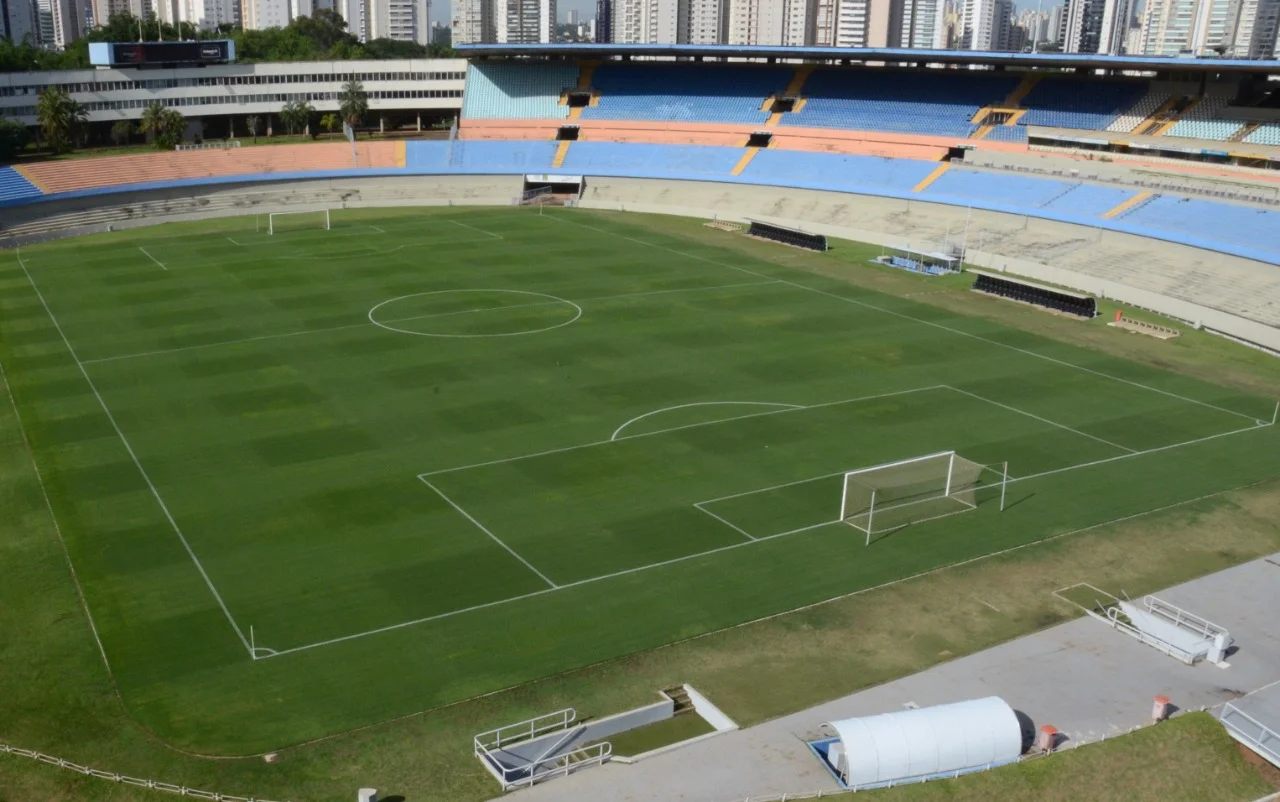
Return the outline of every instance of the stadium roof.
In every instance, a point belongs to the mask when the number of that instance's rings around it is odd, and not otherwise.
[[[754,47],[733,45],[619,44],[475,44],[457,46],[458,53],[465,57],[527,57],[532,56],[569,58],[650,57],[790,59],[823,61],[838,60],[865,62],[909,62],[939,64],[971,64],[1068,69],[1103,69],[1164,72],[1172,71],[1209,73],[1224,72],[1244,72],[1280,75],[1280,61],[1216,58],[1175,58],[1119,55],[1115,56],[1053,53],[1018,53],[887,48],[783,47]]]

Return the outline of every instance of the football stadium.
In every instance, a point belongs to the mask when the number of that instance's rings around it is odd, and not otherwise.
[[[63,85],[89,102],[89,125],[108,125],[147,98],[202,120],[205,147],[0,166],[0,356],[5,502],[0,799],[312,799],[785,800],[867,791],[875,798],[1261,799],[1280,789],[1280,526],[1280,63],[1254,60],[729,46],[475,45],[460,60],[129,68],[5,75],[0,113],[25,120],[41,87]],[[235,117],[293,97],[335,110],[334,84],[355,75],[367,83],[374,134],[253,148]],[[237,83],[289,83],[288,94],[271,94],[237,96]]]

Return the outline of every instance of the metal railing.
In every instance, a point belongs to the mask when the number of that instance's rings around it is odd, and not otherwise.
[[[1189,665],[1193,664],[1196,660],[1197,656],[1165,640],[1149,634],[1134,626],[1118,619],[1125,613],[1118,607],[1109,607],[1105,621],[1116,629],[1123,632],[1169,656]]]
[[[1262,723],[1231,703],[1226,703],[1218,720],[1232,736],[1273,763],[1280,765],[1280,735]],[[1256,735],[1250,733],[1236,723],[1228,721],[1228,717],[1233,715],[1243,719],[1257,729]]]
[[[0,752],[30,758],[36,761],[81,774],[120,784],[172,793],[177,795],[221,802],[271,802],[261,798],[232,795],[191,788],[184,786],[148,779],[138,778],[97,769],[43,753],[0,743]]]
[[[480,755],[501,747],[505,743],[528,740],[541,734],[555,730],[566,729],[576,720],[577,714],[575,708],[567,708],[555,712],[477,734],[473,739],[476,754]]]
[[[185,144],[180,144],[175,146],[175,151],[187,151],[210,150],[238,148],[241,147],[241,140],[224,140],[220,141]]]

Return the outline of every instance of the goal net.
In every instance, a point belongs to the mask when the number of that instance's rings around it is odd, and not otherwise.
[[[966,459],[952,451],[948,451],[852,471],[845,473],[841,503],[841,520],[866,534],[868,546],[873,536],[914,524],[975,509],[984,500],[998,497],[1002,508],[1008,465],[994,468]]]
[[[319,210],[278,212],[268,214],[268,236],[297,230],[314,230],[319,229],[330,230],[330,209]]]

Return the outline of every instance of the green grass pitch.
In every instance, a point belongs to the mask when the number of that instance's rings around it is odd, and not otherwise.
[[[716,245],[714,238],[648,232],[621,215],[571,210],[334,211],[332,231],[318,230],[316,216],[280,217],[275,237],[256,230],[254,218],[216,220],[75,239],[0,254],[0,358],[113,677],[131,714],[164,741],[207,754],[246,754],[288,745],[474,696],[1280,474],[1273,402],[794,269]],[[863,534],[838,521],[842,471],[948,450],[989,465],[1009,464],[1008,509],[994,505],[906,528],[865,547]]]

